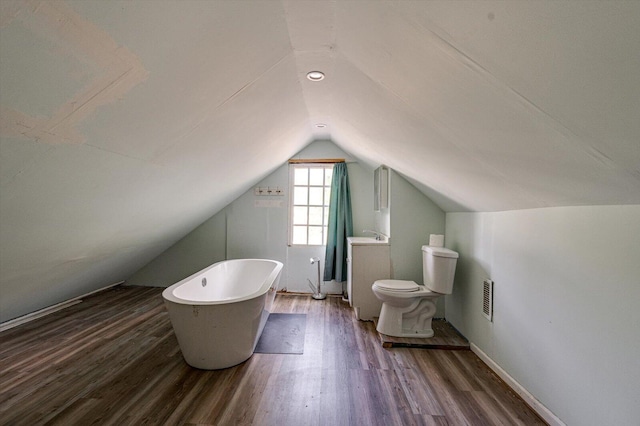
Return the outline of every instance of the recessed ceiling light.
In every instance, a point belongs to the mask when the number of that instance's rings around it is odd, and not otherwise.
[[[324,73],[323,73],[319,71],[312,71],[308,73],[307,74],[307,78],[312,81],[320,81],[324,79],[325,77]]]
[[[318,128],[326,128],[327,126],[326,124],[322,123],[319,123],[315,124],[315,127]]]

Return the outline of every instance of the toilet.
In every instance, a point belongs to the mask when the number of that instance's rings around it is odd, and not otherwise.
[[[439,297],[452,292],[455,270],[458,257],[458,253],[447,248],[430,246],[422,246],[423,274],[424,285],[419,285],[413,281],[397,280],[377,280],[372,286],[372,290],[376,297],[382,302],[382,306],[377,327],[378,332],[390,336],[399,337],[428,338],[434,335],[431,324],[436,311],[435,301]]]

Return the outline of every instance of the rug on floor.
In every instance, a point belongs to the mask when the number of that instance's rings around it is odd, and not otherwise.
[[[287,354],[303,354],[306,325],[306,314],[271,313],[266,323],[265,327],[254,351],[256,353]]]

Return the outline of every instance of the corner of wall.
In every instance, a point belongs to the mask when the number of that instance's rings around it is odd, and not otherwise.
[[[226,259],[226,242],[227,238],[226,221],[226,208],[217,213],[133,274],[126,280],[126,284],[144,286],[167,287],[213,263]]]

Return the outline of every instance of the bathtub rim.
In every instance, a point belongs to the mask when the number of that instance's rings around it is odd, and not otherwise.
[[[175,303],[180,304],[197,306],[216,305],[240,302],[258,297],[268,292],[272,285],[276,281],[284,266],[282,262],[273,259],[255,258],[241,258],[237,259],[229,259],[216,262],[203,269],[198,271],[193,274],[166,288],[162,293],[164,300]],[[206,273],[217,265],[228,262],[248,262],[251,261],[257,261],[273,263],[275,267],[264,280],[258,290],[241,297],[235,298],[229,298],[210,301],[183,299],[174,295],[174,290],[180,286],[201,275]],[[266,281],[270,283],[267,288],[263,288]]]

